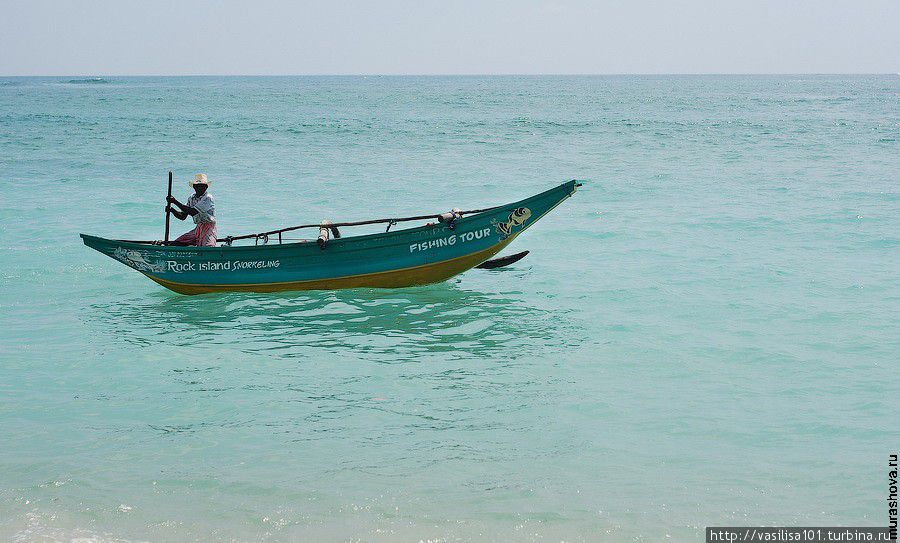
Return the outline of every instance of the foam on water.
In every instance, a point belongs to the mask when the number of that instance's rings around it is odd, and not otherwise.
[[[0,492],[0,540],[296,540],[697,541],[706,525],[883,525],[887,454],[896,451],[900,306],[900,196],[900,79],[894,76],[495,77],[114,78],[115,85],[68,84],[73,78],[0,78]],[[174,169],[180,197],[197,170],[211,175],[223,236],[322,219],[351,220],[505,203],[573,178],[586,179],[585,187],[511,246],[532,253],[509,269],[470,272],[444,284],[404,290],[180,297],[81,245],[78,232],[146,240],[161,237],[166,174]]]

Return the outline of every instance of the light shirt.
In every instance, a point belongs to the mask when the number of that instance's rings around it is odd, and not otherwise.
[[[208,223],[216,223],[215,212],[215,206],[213,197],[207,192],[201,196],[197,196],[195,192],[188,199],[186,205],[197,210],[197,214],[192,217],[195,224]]]

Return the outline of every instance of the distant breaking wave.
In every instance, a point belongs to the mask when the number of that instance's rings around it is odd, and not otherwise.
[[[101,77],[96,77],[92,78],[86,78],[72,79],[67,82],[73,84],[105,84],[110,83],[110,81]]]

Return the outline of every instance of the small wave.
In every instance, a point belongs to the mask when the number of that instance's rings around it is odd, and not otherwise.
[[[92,78],[87,78],[71,79],[67,82],[70,84],[106,84],[110,83],[110,81],[101,77],[94,77]]]

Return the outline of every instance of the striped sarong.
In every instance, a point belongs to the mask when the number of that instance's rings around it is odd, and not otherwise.
[[[175,241],[181,243],[197,246],[216,246],[217,234],[216,223],[198,223],[194,229],[179,236]]]

